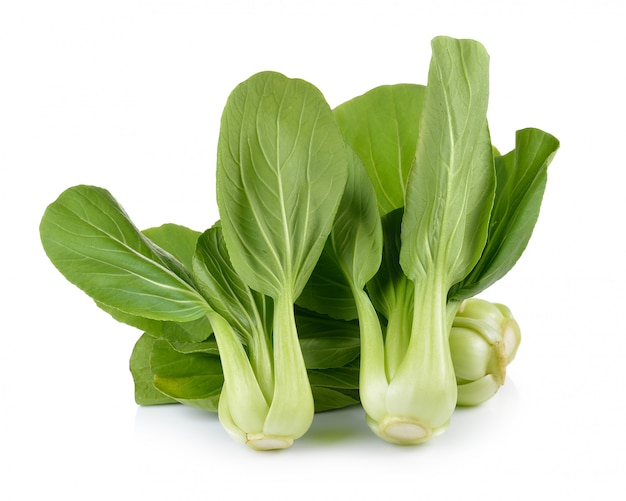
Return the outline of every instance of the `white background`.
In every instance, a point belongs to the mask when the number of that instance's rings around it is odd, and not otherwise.
[[[626,247],[624,243],[625,37],[626,10],[620,1],[330,1],[47,1],[1,2],[0,13],[0,274],[3,293],[0,356],[0,496],[1,500],[199,499],[318,499],[515,500],[626,499],[626,421],[624,297]],[[290,449],[277,453],[256,453],[227,438],[215,416],[181,406],[137,408],[127,359],[139,333],[111,319],[60,275],[42,253],[37,226],[45,208],[68,186],[84,183],[108,187],[141,228],[172,222],[203,230],[217,219],[213,180],[219,119],[229,91],[254,72],[271,69],[315,83],[333,107],[378,85],[403,82],[425,83],[432,37],[440,34],[480,40],[491,54],[490,122],[494,143],[504,152],[513,147],[514,130],[533,125],[556,135],[563,144],[551,167],[542,213],[528,249],[512,272],[482,295],[510,306],[522,327],[523,341],[504,388],[483,407],[456,412],[447,433],[421,447],[400,448],[381,442],[369,432],[359,408],[317,416],[310,432]]]

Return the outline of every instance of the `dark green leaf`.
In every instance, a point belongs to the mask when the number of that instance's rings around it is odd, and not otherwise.
[[[300,344],[304,358],[306,367],[310,369],[320,369],[341,367],[358,357],[360,349],[359,326],[357,322],[338,320],[298,308],[296,312],[296,320]]]
[[[135,398],[136,403],[143,406],[176,403],[176,400],[172,399],[156,389],[153,383],[154,377],[150,365],[150,358],[156,338],[144,333],[136,343],[133,349],[130,360],[130,370],[134,380]]]
[[[296,302],[301,307],[342,320],[353,320],[358,317],[356,306],[351,288],[340,267],[332,248],[332,243],[329,238],[308,282]]]
[[[344,274],[354,288],[360,290],[376,273],[381,263],[383,241],[380,217],[377,208],[376,194],[362,163],[353,150],[348,149],[349,165],[349,174],[339,208],[331,233],[332,248],[342,269]]]
[[[205,314],[207,305],[200,295],[190,284],[189,276],[180,262],[154,244],[134,226],[120,205],[105,189],[88,186],[77,186],[67,190],[47,208],[40,225],[40,234],[45,251],[52,262],[67,279],[97,301],[130,314],[157,320],[186,321],[194,320]]]
[[[367,284],[367,289],[373,304],[379,312],[388,318],[396,306],[405,303],[407,293],[412,294],[413,283],[406,277],[399,263],[400,249],[401,242],[400,237],[403,209],[398,209],[387,214],[382,218],[383,240],[383,249],[381,266],[374,278]]]
[[[187,322],[174,322],[157,320],[128,314],[117,309],[96,301],[97,305],[112,316],[116,320],[148,333],[155,337],[164,339],[171,342],[200,342],[210,337],[212,333],[212,328],[206,316]]]
[[[322,412],[347,407],[353,405],[359,404],[359,397],[358,390],[345,390],[313,386],[312,389],[315,406],[315,412]]]
[[[150,359],[151,370],[154,375],[154,386],[164,394],[184,404],[216,412],[219,396],[224,380],[220,361],[218,356],[200,352],[181,353],[173,348],[168,342],[161,340],[155,340]]]
[[[549,134],[537,129],[525,129],[516,132],[516,148],[504,156],[496,158],[497,187],[486,246],[480,259],[470,274],[462,281],[454,287],[450,294],[451,298],[459,300],[474,296],[504,276],[515,264],[524,251],[531,236],[538,217],[547,179],[547,169],[559,146],[558,140]]]
[[[337,368],[322,370],[309,370],[308,373],[310,382],[314,386],[347,389],[358,389],[359,385],[359,368],[352,368],[340,367],[342,368]]]

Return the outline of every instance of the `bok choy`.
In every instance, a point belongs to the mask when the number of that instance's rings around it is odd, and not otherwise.
[[[383,85],[331,109],[321,92],[310,83],[265,70],[240,83],[229,96],[222,115],[217,153],[216,196],[219,215],[203,233],[173,223],[140,231],[114,197],[103,188],[81,184],[68,189],[47,207],[40,224],[41,242],[49,258],[65,278],[89,295],[104,312],[142,332],[131,355],[130,368],[135,384],[135,399],[140,406],[179,403],[216,413],[228,435],[256,450],[284,449],[307,432],[316,413],[361,403],[369,427],[382,439],[397,444],[418,444],[446,430],[456,407],[482,404],[499,390],[520,343],[520,328],[507,307],[476,297],[513,268],[526,247],[538,217],[550,163],[560,145],[556,137],[531,127],[516,132],[514,149],[504,155],[492,144],[487,117],[489,90],[489,56],[480,42],[438,36],[432,42],[432,55],[426,84]]]

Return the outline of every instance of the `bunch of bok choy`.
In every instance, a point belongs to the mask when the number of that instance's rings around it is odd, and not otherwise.
[[[114,319],[142,330],[129,361],[139,405],[179,403],[218,413],[221,424],[233,438],[259,450],[287,448],[308,430],[316,412],[361,404],[372,432],[391,443],[416,444],[445,431],[456,406],[478,405],[495,395],[520,344],[520,330],[508,307],[474,297],[505,275],[515,264],[526,247],[538,217],[550,163],[560,144],[553,136],[538,129],[518,130],[514,150],[502,155],[491,143],[487,115],[489,91],[489,55],[477,41],[438,37],[433,40],[427,84],[384,85],[331,109],[320,90],[309,83],[273,72],[260,72],[237,86],[228,98],[221,120],[216,171],[219,218],[203,233],[173,223],[140,231],[113,196],[103,188],[81,185],[67,189],[47,208],[40,224],[41,241],[49,258],[65,278],[85,292]]]

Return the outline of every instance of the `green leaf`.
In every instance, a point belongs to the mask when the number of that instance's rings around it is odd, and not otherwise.
[[[377,273],[367,285],[367,289],[375,308],[388,319],[398,304],[404,304],[406,291],[413,288],[413,284],[405,275],[400,265],[399,261],[401,242],[400,238],[403,213],[403,209],[397,209],[382,217],[383,248],[381,265]]]
[[[116,320],[150,334],[155,337],[164,339],[171,342],[200,342],[205,340],[211,336],[212,332],[212,328],[206,316],[186,322],[177,322],[157,320],[149,318],[129,314],[97,301],[96,304],[104,311],[108,313]]]
[[[217,411],[217,404],[224,380],[219,357],[211,354],[201,352],[181,353],[172,347],[168,342],[161,340],[155,340],[150,358],[151,371],[154,375],[154,386],[164,394],[175,400],[185,404],[211,411]]]
[[[234,268],[250,287],[274,298],[285,291],[292,297],[297,297],[306,283],[318,259],[331,228],[347,176],[345,144],[329,107],[319,90],[305,81],[289,78],[277,73],[265,72],[255,75],[238,86],[229,97],[222,118],[218,147],[217,198],[225,238]]]
[[[450,299],[461,300],[474,296],[504,276],[516,263],[525,249],[531,236],[538,217],[547,179],[547,170],[560,144],[555,137],[538,129],[529,128],[516,132],[516,148],[505,155],[495,159],[497,187],[486,246],[480,259],[469,275],[451,290]]]
[[[250,289],[239,276],[232,266],[220,226],[214,226],[199,237],[193,263],[193,273],[198,288],[211,307],[229,322],[234,329],[249,343],[254,332],[263,332],[271,323],[271,300],[264,295]]]
[[[205,314],[207,305],[200,295],[190,284],[189,276],[180,262],[154,244],[135,227],[117,201],[104,189],[88,186],[78,186],[66,190],[46,209],[40,225],[40,235],[45,251],[52,262],[67,279],[97,301],[130,314],[158,320],[191,321]]]
[[[347,280],[357,289],[362,289],[369,280],[375,275],[381,264],[383,240],[380,216],[377,209],[376,193],[362,163],[356,154],[350,148],[348,152],[349,164],[349,175],[334,224],[331,233],[332,248],[343,271]]]
[[[129,314],[97,301],[97,305],[118,321],[147,332],[156,337],[165,339],[171,342],[198,342],[206,339],[213,333],[208,319],[204,316],[192,321],[180,323],[150,319]],[[200,233],[178,225],[166,224],[161,226],[144,230],[142,233],[164,250],[170,253],[184,265],[187,269],[191,269],[192,257],[195,251],[196,243]]]
[[[192,260],[196,247],[196,242],[202,233],[195,231],[183,226],[169,223],[164,225],[143,230],[143,234],[158,246],[171,254],[177,259],[190,271],[192,267]]]
[[[335,108],[334,113],[346,141],[355,150],[362,160],[375,188],[380,213],[384,214],[404,206],[404,197],[408,176],[415,154],[425,90],[425,86],[409,84],[397,84],[378,87]]]
[[[308,373],[310,381],[313,386],[343,389],[358,389],[359,383],[359,367],[341,367],[339,368],[321,370],[309,370]]]
[[[170,342],[170,346],[178,352],[183,354],[194,353],[205,353],[211,355],[219,355],[219,351],[218,346],[216,341],[213,337],[201,342]]]
[[[384,366],[379,357],[380,342],[372,336],[369,348],[362,340],[360,394],[370,428],[385,440],[396,443],[419,443],[445,430],[456,405],[457,389],[448,340],[449,326],[455,309],[446,303],[448,291],[452,285],[467,275],[479,258],[485,243],[495,188],[495,174],[486,117],[488,97],[488,55],[482,46],[475,41],[436,37],[432,43],[433,52],[424,99],[415,160],[408,177],[401,229],[400,264],[404,273],[413,283],[413,318],[409,322],[389,320],[386,333]],[[368,382],[363,375],[373,374]]]
[[[294,313],[294,302],[305,286],[318,260],[331,229],[347,177],[346,147],[331,110],[318,89],[305,81],[290,79],[278,73],[266,72],[255,75],[239,85],[230,95],[223,113],[218,144],[217,199],[225,241],[233,267],[249,287],[273,299],[272,353],[273,357],[273,387],[269,411],[258,405],[233,398],[240,391],[254,384],[250,377],[245,382],[236,371],[229,371],[230,363],[224,363],[226,381],[220,409],[220,419],[230,432],[252,447],[287,447],[307,430],[313,418],[314,403],[297,334]],[[237,380],[241,390],[235,390],[233,385]]]
[[[150,365],[150,358],[156,338],[148,334],[143,334],[136,343],[133,349],[130,360],[130,369],[134,382],[135,400],[137,404],[146,406],[163,404],[176,403],[176,400],[167,396],[158,390],[153,384],[154,378]]]
[[[340,320],[355,320],[358,316],[353,294],[349,283],[343,273],[332,248],[332,243],[329,237],[311,276],[304,289],[295,302],[299,306]]]
[[[315,406],[315,412],[322,412],[346,407],[359,404],[359,399],[358,390],[344,390],[332,388],[312,386],[312,389]]]
[[[414,311],[414,283],[406,277],[399,263],[400,249],[401,245],[400,237],[403,209],[398,209],[387,214],[382,218],[383,238],[383,254],[381,267],[375,276],[367,285],[367,290],[372,302],[378,311],[386,318],[387,322],[385,337],[385,364],[389,377],[400,364],[406,355],[409,346],[411,335],[412,319]]]
[[[358,322],[340,320],[318,314],[299,308],[296,312],[296,321],[300,344],[306,367],[310,369],[321,369],[341,367],[357,358],[360,351],[359,326]]]
[[[443,274],[444,283],[448,288],[466,276],[478,260],[485,244],[495,188],[495,177],[491,145],[486,118],[489,91],[488,74],[489,56],[478,42],[438,37],[432,41],[433,50],[415,162],[409,176],[402,228],[402,244],[400,262],[405,274],[413,280],[422,280],[431,273]]]
[[[359,157],[349,147],[348,151],[349,171],[348,178],[330,237],[326,244],[312,275],[297,303],[305,308],[340,319],[349,320],[358,318],[351,283],[360,290],[375,273],[380,265],[382,249],[382,238],[380,217],[377,209],[376,196],[374,189]]]

